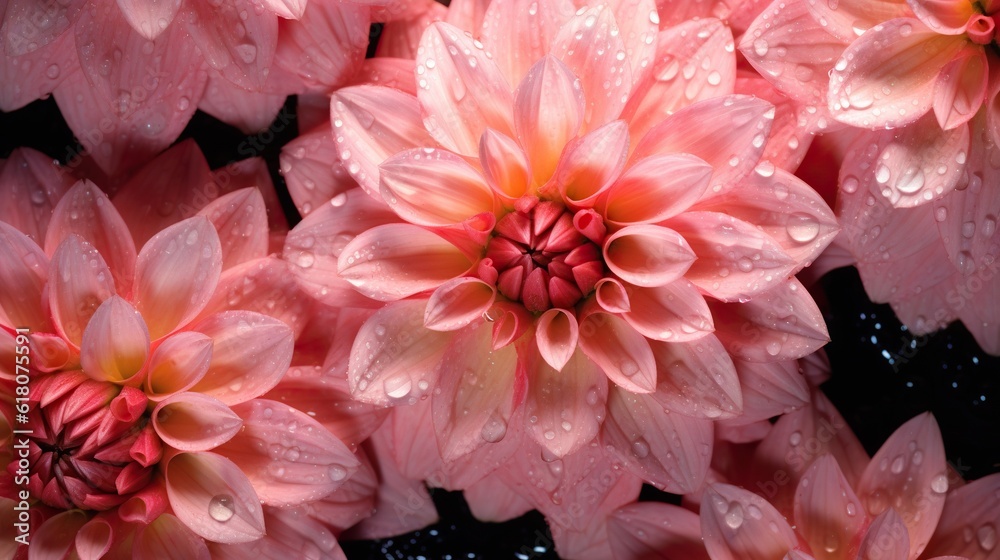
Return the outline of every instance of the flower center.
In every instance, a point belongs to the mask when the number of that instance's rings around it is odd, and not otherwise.
[[[987,45],[993,42],[996,28],[995,16],[986,15],[977,13],[971,16],[966,27],[966,35],[974,42],[981,45]]]
[[[508,299],[522,302],[526,309],[534,313],[540,313],[552,308],[570,308],[593,290],[596,283],[604,276],[605,270],[600,247],[596,244],[603,236],[603,224],[593,211],[570,212],[557,202],[525,198],[518,201],[515,211],[508,213],[498,221],[486,250],[485,271],[481,271],[481,277],[489,282],[495,279],[498,291]]]

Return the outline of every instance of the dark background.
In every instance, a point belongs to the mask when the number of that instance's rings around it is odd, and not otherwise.
[[[950,464],[967,480],[1000,471],[1000,393],[997,389],[1000,360],[982,352],[964,327],[957,323],[933,335],[915,338],[899,323],[889,306],[870,303],[854,269],[838,269],[823,277],[815,295],[824,311],[832,340],[826,348],[833,368],[833,377],[823,387],[871,455],[900,424],[926,410],[932,411],[941,427]],[[432,492],[442,521],[421,531],[382,541],[341,543],[350,558],[556,558],[549,547],[534,548],[537,542],[551,542],[542,516],[534,512],[504,524],[482,524],[473,519],[459,493]],[[66,156],[80,150],[52,99],[45,99],[11,113],[0,113],[0,158],[6,158],[14,148],[26,145],[65,162]],[[213,169],[241,158],[236,149],[248,136],[198,111],[180,138],[195,138]],[[262,151],[292,224],[298,220],[277,170],[280,148],[299,133],[294,122]],[[674,499],[649,488],[643,494],[643,499]],[[288,101],[288,113],[294,113],[295,98]]]

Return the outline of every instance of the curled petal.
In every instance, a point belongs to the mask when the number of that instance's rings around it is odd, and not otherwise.
[[[716,337],[711,334],[694,341],[669,343],[654,341],[650,344],[657,362],[658,376],[657,388],[652,396],[664,409],[696,418],[723,419],[737,417],[743,409],[743,397],[735,365]]]
[[[615,273],[625,281],[635,285],[648,287],[663,286],[680,278],[691,266],[696,257],[688,243],[680,234],[668,228],[651,225],[626,226],[605,239],[603,250],[606,265]]]
[[[116,295],[108,298],[98,307],[84,331],[81,341],[81,364],[85,373],[93,379],[115,383],[129,383],[135,375],[141,371],[146,362],[150,348],[150,335],[145,322],[139,312],[123,299]]]
[[[581,318],[579,329],[580,334],[579,343],[582,350],[589,358],[599,365],[613,382],[629,391],[637,393],[649,393],[654,391],[657,377],[655,361],[648,341],[622,319],[614,315],[601,312],[592,312]]]
[[[456,330],[482,317],[492,306],[496,295],[496,288],[476,278],[463,277],[454,279],[444,284],[435,291],[428,301],[424,319],[425,326],[430,329],[444,331]]]
[[[113,540],[113,530],[111,525],[105,520],[98,517],[90,520],[80,529],[75,538],[75,546],[76,552],[82,560],[98,560],[110,550]]]
[[[561,370],[554,369],[532,350],[528,350],[527,365],[529,382],[524,414],[528,417],[527,431],[543,448],[556,457],[563,457],[576,451],[594,439],[600,427],[600,420],[603,415],[607,396],[607,379],[599,367],[579,351],[574,352]]]
[[[973,45],[969,45],[951,61],[947,64],[938,77],[934,90],[934,111],[938,124],[945,130],[953,129],[969,121],[979,109],[986,97],[988,88],[988,62],[983,49]]]
[[[696,157],[685,154],[668,154],[652,156],[639,161],[630,166],[608,192],[605,215],[609,222],[619,224],[650,223],[660,222],[686,210],[706,192],[713,169],[708,164]]]
[[[260,501],[249,481],[236,464],[221,455],[202,452],[198,453],[181,453],[172,457],[165,466],[166,488],[171,507],[175,515],[189,528],[203,538],[216,542],[231,543],[248,542],[260,538],[264,533],[264,519]]]
[[[33,542],[28,555],[29,560],[46,560],[66,557],[75,545],[75,537],[80,530],[87,522],[89,516],[82,510],[74,509],[57,514],[46,520],[32,537]]]
[[[229,440],[241,430],[243,422],[230,408],[217,399],[197,393],[181,393],[170,397],[158,404],[152,413],[153,426],[162,441],[176,449],[184,451],[203,451],[215,448]]]
[[[797,546],[797,538],[782,515],[766,500],[746,490],[726,484],[712,484],[704,493],[701,503],[701,525],[706,548],[713,560],[768,560],[780,557]]]
[[[625,164],[628,147],[628,131],[623,121],[613,121],[583,136],[573,140],[564,150],[560,163],[553,178],[555,187],[570,206],[580,208],[588,208],[594,206],[599,196],[606,191],[618,177]]]
[[[91,245],[73,233],[59,245],[52,257],[51,265],[52,273],[48,287],[49,306],[51,310],[53,322],[58,332],[70,343],[76,347],[80,347],[84,330],[99,305],[109,297],[116,293],[111,271],[98,251]]]
[[[414,224],[426,226],[442,226],[458,224],[475,215],[494,211],[494,196],[481,173],[456,154],[445,150],[417,148],[394,155],[379,166],[381,197],[402,219]]]
[[[690,282],[682,279],[661,286],[648,288],[632,287],[629,292],[630,308],[620,315],[637,331],[650,339],[672,342],[682,342],[698,339],[715,330],[713,316],[704,298]]]
[[[545,361],[553,368],[558,371],[562,370],[573,355],[576,349],[579,336],[579,329],[575,315],[563,309],[549,309],[538,318],[536,326],[536,341],[539,352]]]
[[[148,524],[142,526],[137,532],[133,546],[133,556],[135,560],[210,560],[211,556],[208,548],[204,540],[194,533],[190,527],[172,514],[164,513],[157,517]]]

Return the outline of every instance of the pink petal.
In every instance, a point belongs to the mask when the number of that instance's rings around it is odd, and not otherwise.
[[[87,375],[96,380],[117,383],[129,383],[135,375],[141,371],[146,362],[150,348],[150,334],[141,314],[127,302],[117,295],[112,295],[97,307],[83,332],[80,359],[82,368]]]
[[[246,188],[219,197],[200,210],[197,214],[207,217],[218,232],[222,253],[222,270],[228,269],[238,264],[254,259],[264,257],[267,253],[268,234],[267,215],[263,197],[258,189]]]
[[[975,114],[986,98],[988,83],[988,63],[984,51],[976,45],[969,45],[951,61],[947,64],[939,75],[935,84],[933,109],[939,125],[945,130],[951,130],[970,120]]]
[[[333,560],[347,560],[331,529],[325,526],[325,522],[315,518],[308,509],[301,507],[278,508],[268,507],[264,510],[267,533],[261,540],[240,544],[210,544],[211,557],[215,560],[241,560],[245,558],[264,558],[273,559],[305,557]]]
[[[418,8],[419,12],[410,17],[397,18],[385,24],[376,49],[376,59],[384,58],[415,59],[421,36],[426,28],[433,22],[445,20],[449,12],[447,7],[432,0],[406,2],[409,6]],[[411,71],[409,78],[413,83],[413,75]]]
[[[701,159],[685,154],[670,154],[649,157],[633,164],[611,188],[608,192],[605,215],[608,221],[617,224],[626,224],[659,222],[686,210],[706,192],[713,169]]]
[[[210,299],[220,277],[222,265],[221,245],[218,234],[209,220],[201,216],[185,220],[167,228],[150,239],[143,247],[136,260],[135,300],[137,308],[148,321],[151,339],[155,340],[183,326],[197,315]]]
[[[480,150],[479,154],[480,162],[483,168],[483,175],[490,187],[508,203],[511,204],[529,191],[531,180],[527,156],[518,144],[512,139],[491,129],[486,129],[480,141]]]
[[[873,457],[857,485],[857,492],[871,517],[878,516],[891,507],[902,517],[909,534],[909,547],[917,556],[921,553],[929,541],[943,509],[948,484],[943,444],[938,426],[932,415],[925,413],[912,419],[896,430]]]
[[[739,376],[742,389],[744,406],[743,413],[734,423],[745,424],[766,419],[793,411],[809,403],[810,398],[809,387],[794,360],[787,360],[770,363],[759,363],[735,360],[736,369]]]
[[[268,89],[279,89],[279,93],[250,91],[228,80],[217,72],[212,71],[210,75],[203,94],[198,101],[198,109],[248,134],[260,133],[246,144],[240,144],[240,155],[246,155],[253,152],[255,146],[265,144],[262,140],[286,128],[291,119],[291,115],[280,112],[287,96],[281,89],[300,90],[291,85],[291,77],[278,78],[272,77],[268,80]],[[283,86],[280,90],[278,85],[270,86],[279,82]]]
[[[564,199],[571,207],[586,208],[593,207],[599,196],[608,189],[618,177],[625,164],[629,143],[627,127],[623,121],[613,121],[571,141],[565,148],[552,182],[545,186],[557,189]]]
[[[633,88],[631,94],[636,95],[636,86],[642,82],[647,82],[653,73],[652,62],[656,55],[658,38],[659,24],[658,16],[653,15],[657,10],[656,0],[617,0],[609,4],[614,8],[614,15],[624,46],[632,75],[631,80]]]
[[[656,377],[655,360],[647,340],[622,319],[614,315],[600,312],[592,312],[580,319],[580,335],[579,342],[581,350],[602,369],[612,382],[631,392],[638,393],[649,393],[655,391]]]
[[[608,396],[608,416],[603,425],[601,437],[603,443],[614,447],[615,454],[622,459],[633,474],[663,490],[674,493],[688,493],[700,488],[708,471],[712,448],[713,426],[711,421],[669,412],[651,395],[634,394],[612,386]]]
[[[134,560],[210,560],[211,556],[208,548],[203,540],[193,532],[191,528],[172,514],[166,513],[161,515],[147,525],[141,527],[137,532],[134,543],[133,556]]]
[[[282,147],[280,158],[280,168],[293,201],[300,214],[304,217],[335,197],[358,185],[351,177],[338,158],[333,140],[331,127],[327,124],[308,133],[301,135]]]
[[[370,38],[368,31],[371,20],[368,8],[350,2],[310,2],[305,9],[305,14],[296,21],[280,21],[279,38],[275,60],[278,65],[298,76],[308,88],[326,93],[345,84],[361,67]]]
[[[222,74],[227,80],[250,91],[262,91],[273,60],[278,36],[278,20],[273,13],[257,9],[247,0],[236,0],[218,7],[207,6],[199,3],[185,4],[190,13],[185,14],[188,32],[203,55],[206,62]]]
[[[549,366],[557,371],[562,371],[574,354],[576,350],[579,337],[579,330],[576,316],[568,311],[554,308],[543,313],[536,322],[536,345],[541,356]]]
[[[715,330],[713,317],[704,298],[690,282],[681,279],[662,286],[649,288],[631,287],[629,291],[630,309],[620,315],[636,330],[651,340],[659,340],[671,342],[684,342],[702,338],[706,334]]]
[[[111,549],[113,530],[110,524],[106,521],[100,518],[93,518],[84,525],[77,533],[75,539],[75,549],[81,560],[98,560]]]
[[[217,449],[219,453],[231,458],[248,477],[262,503],[278,506],[288,506],[318,499],[331,493],[356,471],[361,463],[346,446],[315,420],[304,413],[281,403],[260,399],[256,399],[233,407],[233,411],[243,418],[243,429],[232,439]]]
[[[993,558],[987,555],[983,556],[989,548],[996,556],[996,529],[1000,524],[1000,507],[998,507],[998,492],[1000,492],[1000,474],[992,474],[953,490],[947,497],[942,515],[930,543],[924,552],[924,556],[933,557],[938,555],[955,554],[970,558]],[[974,531],[975,538],[966,538],[968,529]]]
[[[635,138],[642,138],[650,128],[674,112],[695,102],[732,93],[736,74],[736,59],[732,49],[733,38],[731,29],[721,21],[711,18],[686,21],[676,26],[666,28],[657,36],[655,58],[650,65],[653,79],[638,84],[638,90],[634,91],[625,112],[630,115],[630,134]],[[638,68],[633,64],[633,72]]]
[[[835,130],[842,127],[826,114],[820,115],[813,105],[804,106],[778,90],[767,80],[756,73],[748,70],[741,70],[737,75],[735,91],[740,94],[752,94],[767,100],[775,105],[775,118],[760,164],[766,166],[768,161],[776,167],[785,170],[797,170],[802,163],[815,138],[814,132],[822,132]],[[807,174],[809,184],[815,185],[813,177]],[[825,183],[831,183],[827,175]]]
[[[433,397],[433,418],[443,461],[447,462],[465,455],[486,444],[500,441],[505,435],[516,403],[515,390],[517,356],[514,348],[510,346],[496,350],[491,350],[491,324],[483,322],[458,331],[445,352],[445,358],[438,366],[439,383]]]
[[[676,232],[668,228],[652,225],[634,225],[625,227],[605,239],[603,250],[605,262],[609,269],[625,281],[638,286],[651,287],[663,286],[676,280],[685,274],[691,266],[696,257],[685,239]]]
[[[821,23],[826,22],[825,28],[844,42],[854,41],[872,27],[892,19],[908,17],[912,14],[906,1],[895,0],[843,0],[832,6],[822,2],[807,2],[806,6],[817,21]]]
[[[932,108],[934,85],[940,72],[961,50],[965,43],[963,38],[940,35],[924,26],[920,21],[908,18],[898,18],[877,26],[852,43],[835,66],[830,78],[829,99],[831,112],[838,121],[854,126],[871,129],[904,126],[915,121]]]
[[[579,133],[583,119],[585,102],[581,82],[564,63],[552,56],[545,56],[532,66],[515,91],[514,124],[520,144],[527,155],[536,184],[543,184],[552,176],[564,147]]]
[[[48,274],[49,264],[45,254],[38,246],[22,233],[4,222],[0,222],[0,261],[6,264],[0,271],[0,281],[8,288],[0,292],[0,319],[10,326],[26,325],[39,330],[48,325],[48,318],[42,307],[42,293]]]
[[[213,342],[211,362],[205,376],[190,390],[214,397],[229,405],[237,404],[262,395],[276,385],[290,364],[293,348],[293,333],[287,325],[276,319],[251,311],[225,311],[210,316],[191,326],[192,330],[207,335]]]
[[[710,560],[701,541],[700,521],[697,514],[673,505],[650,502],[639,502],[617,509],[608,521],[608,535],[615,560],[628,560],[637,558],[669,560],[675,558],[683,558],[687,560]]]
[[[274,251],[280,248],[285,236],[290,228],[276,190],[270,176],[268,165],[262,157],[253,157],[228,164],[212,172],[212,181],[219,187],[220,192],[228,194],[247,188],[253,188],[261,194],[267,215],[267,224],[270,236],[269,243],[269,250]],[[280,115],[278,119],[290,119],[290,114],[286,112]]]
[[[858,558],[878,558],[888,560],[907,560],[910,556],[910,540],[906,525],[895,509],[889,508],[873,520],[861,543],[858,553]],[[919,555],[919,550],[914,550],[914,556]]]
[[[512,115],[513,98],[510,87],[491,56],[487,56],[482,44],[468,36],[460,29],[442,21],[430,24],[422,36],[417,58],[418,89],[417,96],[425,113],[424,122],[432,137],[448,149],[461,155],[474,156],[478,154],[479,138],[488,127],[510,136],[513,130]]]
[[[404,220],[421,226],[441,226],[458,224],[478,214],[494,212],[494,196],[481,173],[459,156],[450,151],[416,148],[392,156],[379,166],[381,198]]]
[[[706,491],[701,503],[701,526],[706,548],[712,560],[770,560],[780,557],[797,546],[797,537],[779,512],[764,499],[746,490],[725,484],[712,484]]]
[[[352,86],[337,91],[331,98],[331,118],[334,136],[341,160],[350,174],[366,192],[378,198],[380,180],[378,166],[391,155],[410,148],[436,145],[423,126],[421,107],[416,97],[388,87],[368,86]]]
[[[488,6],[490,4],[489,0],[456,0],[450,3],[446,21],[456,27],[469,30],[480,29],[484,21],[484,17]]]
[[[48,289],[48,303],[57,332],[75,347],[79,349],[84,330],[98,306],[105,300],[116,293],[112,274],[104,260],[94,247],[75,234],[71,234],[58,247],[52,257],[51,266],[52,274]]]
[[[480,38],[488,50],[493,53],[498,66],[510,85],[520,83],[534,63],[544,57],[557,32],[577,9],[570,0],[560,0],[531,4],[532,0],[513,0],[505,2],[490,2],[484,16]]]
[[[31,0],[14,0],[7,4],[0,35],[4,40],[3,48],[6,56],[17,56],[29,53],[58,39],[75,21],[83,3],[83,0],[54,4],[40,4]]]
[[[832,456],[825,454],[813,462],[811,466],[804,474],[796,490],[794,507],[797,530],[809,544],[819,560],[839,560],[847,557],[854,546],[855,539],[865,527],[866,519],[862,505]]]
[[[230,543],[248,542],[260,538],[264,533],[264,520],[260,501],[248,479],[232,461],[217,454],[203,453],[181,453],[173,457],[165,466],[166,487],[171,507],[175,515],[190,529],[202,537],[215,542]]]
[[[142,36],[151,41],[155,40],[172,22],[180,7],[182,0],[153,1],[149,0],[116,0],[119,8],[131,27]]]
[[[357,236],[345,246],[338,260],[338,274],[353,285],[362,294],[381,301],[397,300],[427,290],[436,288],[451,279],[465,274],[473,264],[458,248],[434,233],[420,227],[408,224],[388,224],[371,228]]]
[[[650,342],[657,363],[658,375],[657,389],[652,396],[665,410],[697,418],[717,419],[732,418],[740,414],[743,408],[743,397],[735,366],[728,354],[714,335],[707,335],[695,341],[666,343],[662,342]]]
[[[73,180],[49,156],[29,148],[17,148],[12,151],[4,164],[0,164],[0,220],[19,230],[41,247],[44,243],[53,210],[66,191]]]
[[[134,276],[136,257],[136,250],[127,226],[121,216],[104,193],[98,187],[88,180],[81,180],[76,183],[63,197],[53,211],[51,224],[45,238],[45,248],[47,253],[52,255],[63,240],[74,234],[79,235],[98,251],[107,265],[119,293],[126,296],[131,293]]]
[[[376,502],[376,490],[379,482],[364,450],[358,450],[357,457],[361,462],[359,469],[335,492],[320,500],[315,501],[296,508],[282,508],[282,510],[293,512],[301,509],[307,511],[310,517],[323,523],[333,530],[344,530],[370,514]],[[276,508],[268,507],[272,513]]]
[[[4,47],[11,48],[11,42],[19,44],[14,48],[27,49],[26,45],[34,45],[38,48],[17,56],[6,55],[0,59],[0,109],[7,112],[16,110],[50,94],[55,90],[65,77],[75,73],[79,66],[78,58],[74,48],[74,38],[72,33],[63,33],[39,48],[37,41],[25,40],[24,36],[13,39],[8,30],[17,18],[10,16],[5,18],[3,24],[4,28],[0,28],[0,42],[4,43]],[[77,155],[71,146],[67,146],[67,158],[72,162],[78,162]],[[71,2],[78,8],[83,1]],[[36,34],[33,38],[43,39]],[[10,29],[16,32],[23,31]]]
[[[527,430],[537,443],[555,457],[563,457],[576,451],[594,439],[600,427],[600,419],[604,413],[607,394],[607,380],[600,368],[580,352],[574,352],[562,370],[553,369],[539,354],[529,350],[529,355],[520,358],[526,362],[527,374],[530,380],[525,405],[525,414],[528,418]]]
[[[113,202],[128,226],[137,247],[142,246],[157,233],[181,220],[189,217],[219,195],[209,167],[197,144],[192,140],[185,140],[174,146],[150,162],[130,178],[114,197]],[[191,184],[206,187],[194,189]]]
[[[478,319],[492,307],[496,294],[496,288],[478,279],[466,277],[451,280],[435,290],[428,302],[424,318],[424,325],[430,329],[444,331],[452,331],[465,326]]]
[[[338,276],[338,260],[345,246],[357,235],[373,227],[397,221],[398,217],[381,202],[367,195],[360,189],[355,188],[335,197],[311,213],[288,234],[282,256],[288,262],[290,271],[303,290],[312,297],[329,305],[343,306],[350,302],[363,307],[368,299],[359,295],[348,281]]]
[[[308,4],[308,0],[263,0],[269,9],[280,17],[290,19],[297,19],[301,18]]]
[[[919,19],[929,27],[942,34],[955,35],[960,34],[966,31],[966,26],[972,16],[977,14],[973,5],[959,0],[907,0],[908,5]]]
[[[477,520],[487,522],[504,522],[517,518],[534,509],[531,504],[506,484],[497,476],[488,476],[464,489],[463,495],[473,515]]]
[[[230,408],[220,401],[209,396],[190,392],[184,392],[169,397],[158,404],[151,414],[153,427],[161,440],[172,447],[182,451],[205,451],[213,449],[233,438],[243,427],[243,421]]]
[[[65,558],[73,549],[75,545],[74,538],[87,521],[89,516],[83,511],[74,509],[56,514],[45,520],[35,533],[30,535],[31,545],[30,556],[31,560],[55,560]]]
[[[216,290],[212,298],[202,311],[196,321],[221,311],[236,310],[252,311],[273,317],[285,323],[292,328],[297,338],[301,334],[309,317],[313,301],[305,296],[290,272],[290,267],[287,262],[274,256],[271,256],[243,263],[223,272]]]
[[[774,106],[764,100],[742,95],[709,99],[691,105],[677,111],[651,129],[639,141],[631,157],[633,162],[652,155],[682,152],[699,157],[713,167],[714,171],[710,184],[713,194],[733,187],[756,166],[764,149],[774,116]]]
[[[431,386],[437,382],[437,365],[453,335],[423,328],[426,300],[406,300],[387,305],[372,315],[357,334],[351,353],[348,375],[351,392],[357,400],[384,406],[406,399],[415,399],[429,394]]]
[[[749,298],[767,291],[780,284],[796,269],[797,263],[768,235],[751,224],[726,214],[715,212],[688,212],[670,219],[667,224],[682,235],[697,257],[684,276],[705,293],[723,301],[730,301]]]
[[[632,75],[623,40],[611,9],[604,5],[577,12],[560,30],[553,41],[550,52],[565,63],[574,75],[581,77],[583,92],[587,101],[583,116],[584,130],[591,131],[618,118],[624,107],[631,89]]]

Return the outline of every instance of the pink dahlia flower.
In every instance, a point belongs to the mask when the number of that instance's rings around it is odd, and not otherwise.
[[[358,457],[327,427],[350,416],[331,412],[322,421],[307,413],[313,404],[295,397],[294,385],[278,384],[290,366],[297,335],[307,328],[301,297],[282,260],[268,256],[268,210],[260,190],[242,187],[222,195],[223,184],[215,180],[189,142],[169,152],[143,170],[111,199],[90,181],[69,182],[43,155],[19,149],[0,170],[0,197],[14,201],[0,209],[0,250],[4,290],[0,294],[0,339],[6,364],[12,364],[22,330],[30,348],[29,412],[14,427],[28,430],[26,466],[12,461],[1,478],[5,508],[25,490],[42,518],[34,524],[32,556],[60,558],[70,550],[82,557],[94,557],[133,547],[142,558],[197,558],[238,553],[251,543],[257,549],[316,547],[326,555],[339,552],[332,530],[312,531],[307,541],[282,527],[297,523],[292,510],[327,498],[361,467]],[[165,168],[174,172],[157,180],[197,179],[148,194],[144,191]],[[3,365],[5,414],[13,398],[16,372]],[[226,185],[234,188],[241,180],[239,165],[227,170]],[[359,493],[353,512],[371,510]],[[337,391],[316,389],[317,394],[333,396]]]
[[[815,404],[780,418],[771,433],[754,448],[716,458],[717,480],[701,493],[700,516],[688,510],[662,504],[642,503],[626,506],[615,513],[609,525],[616,559],[639,558],[652,549],[665,557],[683,553],[683,558],[721,560],[740,559],[835,560],[860,558],[978,560],[996,558],[998,512],[1000,508],[1000,476],[994,475],[966,484],[946,464],[939,428],[930,413],[918,416],[897,429],[870,460],[842,418],[822,395],[817,394]]]
[[[653,1],[575,8],[567,2],[491,2],[474,36],[446,22],[430,23],[421,35],[409,87],[355,86],[336,91],[332,100],[332,127],[286,148],[283,166],[295,199],[309,214],[289,235],[283,252],[303,288],[320,300],[378,307],[359,329],[345,367],[354,397],[378,405],[407,404],[429,413],[425,421],[401,421],[392,436],[398,445],[410,446],[406,433],[434,428],[439,461],[464,471],[460,488],[480,479],[517,450],[520,432],[535,456],[558,460],[589,449],[598,436],[640,478],[679,492],[699,487],[710,455],[714,419],[757,421],[803,404],[809,393],[793,361],[823,345],[827,336],[819,310],[793,275],[815,257],[836,233],[832,212],[807,185],[761,158],[767,148],[775,107],[751,96],[734,95],[735,61],[729,28],[714,19],[660,31]],[[336,156],[359,187],[328,176],[329,157]],[[703,48],[693,53],[680,47],[695,38]],[[308,191],[335,194],[324,203]]]

